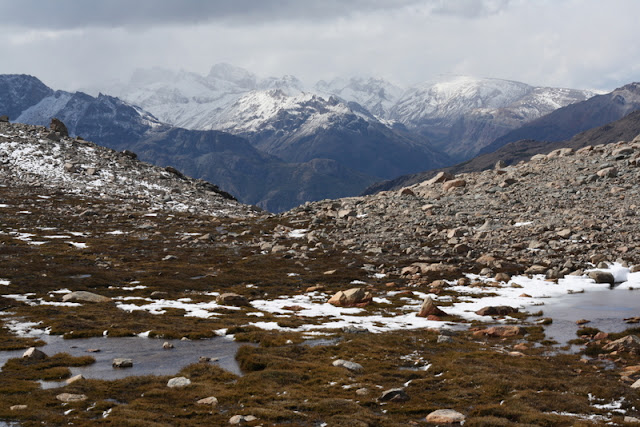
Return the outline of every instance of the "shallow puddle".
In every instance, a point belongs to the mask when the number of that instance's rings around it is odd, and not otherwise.
[[[627,285],[623,284],[613,289],[604,288],[600,290],[591,290],[587,292],[567,295],[559,298],[551,298],[545,301],[545,304],[539,307],[543,312],[543,316],[553,318],[553,323],[545,327],[545,333],[548,339],[552,339],[565,346],[568,341],[578,338],[576,332],[579,328],[575,321],[585,319],[591,321],[584,326],[596,328],[604,332],[619,332],[632,327],[640,325],[628,324],[624,322],[625,318],[640,316],[640,290],[629,290]],[[531,307],[533,311],[537,307]]]
[[[187,341],[158,339],[138,337],[100,337],[81,339],[65,340],[58,336],[43,335],[39,337],[48,344],[38,348],[50,356],[64,352],[76,357],[89,355],[97,359],[93,365],[70,368],[72,375],[82,374],[87,379],[113,380],[133,376],[153,375],[162,376],[175,375],[184,367],[190,364],[198,363],[201,356],[212,358],[211,362],[236,375],[243,375],[235,358],[236,352],[242,344],[224,337],[202,340]],[[0,351],[0,368],[10,358],[21,357],[25,350],[17,351]],[[128,358],[133,360],[133,367],[118,369],[112,367],[113,358]],[[41,382],[43,388],[57,387],[65,384],[56,382]],[[173,344],[174,348],[169,350],[162,349],[165,341]],[[99,349],[99,352],[87,352],[91,349]]]

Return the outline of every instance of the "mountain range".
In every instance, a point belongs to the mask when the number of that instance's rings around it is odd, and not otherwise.
[[[298,114],[315,94],[315,102],[329,102],[333,96],[346,105],[358,104],[360,111],[365,110],[368,122],[378,121],[392,129],[404,129],[423,146],[427,140],[431,148],[447,154],[453,162],[469,159],[497,138],[561,107],[585,100],[595,95],[595,91],[532,86],[524,83],[498,79],[450,75],[404,88],[380,78],[363,77],[337,78],[328,82],[320,81],[309,88],[294,76],[273,77],[261,79],[249,71],[226,64],[216,64],[206,76],[183,71],[177,72],[162,69],[138,70],[127,83],[114,84],[90,89],[95,93],[102,91],[119,97],[150,112],[164,122],[186,128],[203,130],[214,129],[242,135],[250,127],[266,127],[281,135],[280,139],[295,138],[287,128],[274,123],[272,115],[264,115],[265,111],[284,111]]]

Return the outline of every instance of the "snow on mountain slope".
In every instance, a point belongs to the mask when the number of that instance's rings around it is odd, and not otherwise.
[[[456,119],[461,115],[477,108],[503,108],[529,94],[534,88],[527,84],[497,79],[483,79],[466,76],[455,76],[452,78],[446,77],[434,82],[427,82],[409,89],[392,109],[391,118],[408,125],[431,119],[446,120]]]
[[[372,78],[353,77],[349,79],[337,78],[329,82],[321,81],[316,84],[314,88],[319,94],[330,96],[333,95],[347,101],[356,102],[364,107],[373,114],[381,118],[387,118],[391,109],[405,90],[382,79]]]
[[[204,130],[217,129],[214,124],[220,121],[217,118],[223,111],[244,95],[252,91],[278,89],[289,95],[296,95],[302,92],[304,85],[297,78],[287,75],[279,78],[275,77],[259,79],[247,70],[227,64],[216,64],[211,69],[208,75],[204,76],[195,73],[183,71],[178,72],[157,68],[146,70],[137,70],[127,84],[115,85],[100,89],[148,111],[163,122],[183,128]]]
[[[419,132],[431,140],[436,146],[460,160],[468,159],[494,140],[510,131],[566,105],[585,100],[596,94],[591,91],[531,86],[523,83],[505,80],[464,76],[448,76],[438,80],[424,83],[408,90],[390,111],[390,118],[403,124],[413,131]]]
[[[335,116],[350,114],[361,117],[366,120],[375,120],[373,117],[351,109],[345,104],[334,98],[327,100],[319,96],[309,93],[302,93],[295,96],[289,96],[279,89],[264,91],[257,91],[251,92],[239,99],[220,114],[212,125],[217,129],[231,133],[249,136],[253,133],[268,131],[293,132],[300,136],[308,134],[320,127],[326,127]]]

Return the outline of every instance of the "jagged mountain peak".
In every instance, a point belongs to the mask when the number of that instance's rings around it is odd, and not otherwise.
[[[210,79],[217,79],[231,82],[239,86],[250,90],[255,88],[257,83],[257,79],[256,75],[242,68],[231,65],[227,63],[219,63],[212,66],[212,67],[207,77]]]
[[[261,80],[258,84],[258,90],[266,90],[279,89],[289,95],[295,95],[306,91],[305,86],[298,78],[292,75],[285,75],[281,77],[269,77]]]
[[[322,94],[329,94],[337,96],[346,101],[359,103],[373,114],[381,118],[387,118],[391,108],[400,97],[405,90],[381,78],[369,77],[356,77],[347,78],[335,78],[329,82],[322,80],[317,83],[314,87],[316,91]]]

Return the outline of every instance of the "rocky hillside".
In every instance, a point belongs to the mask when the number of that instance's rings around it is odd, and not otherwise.
[[[111,200],[118,204],[137,202],[147,203],[151,209],[173,210],[180,212],[198,212],[216,216],[232,215],[237,216],[253,215],[255,211],[251,207],[238,203],[234,198],[211,183],[186,177],[174,168],[162,168],[138,161],[134,153],[128,151],[118,152],[78,138],[72,138],[43,127],[0,121],[0,165],[2,184],[7,185],[17,182],[27,186],[53,188],[73,194],[91,196]]]
[[[551,142],[567,140],[579,133],[615,121],[640,108],[640,83],[631,83],[606,94],[595,96],[587,100],[560,108],[552,113],[533,121],[498,138],[483,149],[480,153],[489,153],[498,149],[508,143],[526,139]]]
[[[377,183],[366,189],[364,194],[373,194],[380,191],[395,190],[427,180],[442,171],[452,174],[478,172],[492,168],[499,162],[509,165],[514,165],[522,161],[527,161],[532,157],[538,154],[547,154],[557,149],[566,148],[579,149],[589,145],[601,145],[615,143],[619,141],[630,140],[640,133],[640,111],[635,111],[616,121],[581,133],[566,141],[553,142],[529,140],[521,140],[507,144],[496,151],[480,155],[468,161],[452,166],[398,177],[392,180]]]

